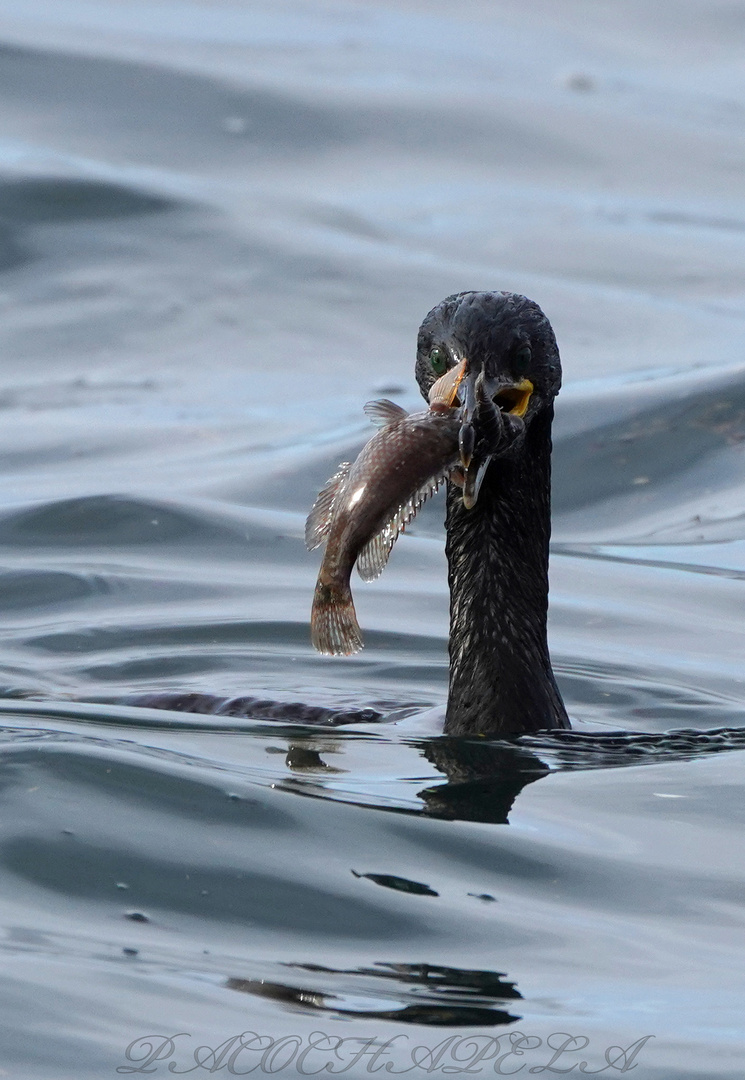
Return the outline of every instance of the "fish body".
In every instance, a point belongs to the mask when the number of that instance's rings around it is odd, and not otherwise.
[[[381,428],[367,443],[353,464],[344,463],[322,490],[306,522],[306,543],[309,549],[327,543],[315,591],[311,619],[311,639],[317,651],[334,655],[352,654],[363,647],[351,593],[350,576],[356,561],[362,580],[372,580],[382,572],[395,539],[458,464],[460,419],[458,409],[436,403],[428,410],[410,414],[388,400],[368,403],[364,410]]]

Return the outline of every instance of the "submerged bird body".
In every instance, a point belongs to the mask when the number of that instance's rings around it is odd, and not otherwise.
[[[344,463],[320,493],[306,524],[306,543],[310,549],[326,541],[326,548],[316,587],[311,618],[311,637],[316,650],[332,654],[350,654],[362,648],[362,639],[353,604],[349,578],[356,561],[361,578],[371,581],[381,573],[397,535],[412,519],[425,500],[435,492],[457,462],[459,423],[457,410],[444,406],[410,415],[389,401],[368,404],[365,411],[384,426],[369,440],[352,466]]]

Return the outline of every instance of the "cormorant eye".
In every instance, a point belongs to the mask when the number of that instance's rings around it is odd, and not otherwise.
[[[529,345],[522,345],[514,354],[512,360],[512,366],[513,370],[516,375],[524,376],[529,370],[532,358],[532,352]]]
[[[431,350],[429,356],[430,364],[436,375],[440,376],[444,374],[448,366],[448,355],[446,351],[440,347],[436,347]]]

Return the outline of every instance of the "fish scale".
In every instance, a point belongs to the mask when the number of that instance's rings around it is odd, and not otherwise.
[[[350,577],[356,561],[361,578],[369,581],[381,574],[396,539],[458,463],[459,409],[436,404],[426,411],[409,414],[391,401],[383,400],[369,403],[364,411],[382,428],[369,440],[352,466],[345,462],[321,490],[306,523],[306,545],[311,549],[325,542],[326,547],[315,591],[311,619],[311,638],[316,650],[333,655],[347,655],[359,651],[363,644],[351,594]]]

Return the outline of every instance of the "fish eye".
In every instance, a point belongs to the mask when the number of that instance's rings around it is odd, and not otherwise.
[[[448,356],[445,350],[439,347],[434,347],[429,354],[429,360],[432,368],[436,375],[440,376],[444,374],[447,369],[448,363]]]
[[[512,358],[512,366],[513,370],[516,375],[525,375],[529,370],[532,358],[532,350],[527,344],[520,347],[514,354]]]

